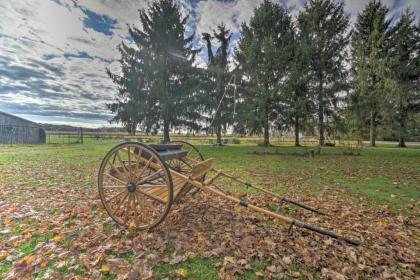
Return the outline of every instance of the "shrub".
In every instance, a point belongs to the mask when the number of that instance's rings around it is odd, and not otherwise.
[[[233,138],[232,140],[232,144],[240,144],[241,143],[240,139],[236,138]]]

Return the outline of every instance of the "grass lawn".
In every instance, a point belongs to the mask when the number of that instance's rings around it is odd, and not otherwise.
[[[331,243],[329,239],[297,229],[294,237],[287,238],[287,226],[279,225],[271,220],[200,193],[197,197],[186,197],[174,209],[167,222],[152,233],[130,233],[116,226],[103,210],[96,191],[97,170],[104,155],[115,143],[107,141],[91,142],[81,145],[30,145],[0,146],[0,278],[13,275],[30,275],[36,279],[66,277],[113,279],[120,275],[156,278],[216,279],[233,277],[237,279],[257,279],[325,278],[340,275],[360,278],[383,277],[386,273],[404,278],[414,277],[415,264],[403,246],[419,246],[420,147],[414,146],[404,149],[388,147],[364,148],[360,156],[345,156],[340,147],[323,148],[320,155],[311,158],[305,155],[305,148],[285,147],[261,148],[252,143],[216,148],[196,141],[205,158],[214,157],[216,167],[278,193],[326,210],[334,215],[328,221],[289,207],[279,210],[303,219],[363,240],[366,245],[359,249],[354,249],[337,242]],[[269,207],[270,201],[265,197],[223,180],[225,188],[233,193],[247,192],[260,204]],[[379,245],[394,253],[393,259],[382,255],[387,253],[378,249]],[[253,247],[245,250],[246,245],[240,242],[252,237]],[[250,222],[256,219],[262,220],[254,224]],[[418,252],[414,252],[415,257],[419,258]]]

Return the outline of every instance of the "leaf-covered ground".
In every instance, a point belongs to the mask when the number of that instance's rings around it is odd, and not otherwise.
[[[238,196],[247,192],[250,201],[266,207],[361,241],[361,246],[354,247],[302,229],[294,229],[291,236],[287,234],[288,226],[200,191],[194,196],[188,195],[175,205],[164,223],[151,232],[129,232],[116,226],[106,214],[99,200],[96,187],[96,173],[102,157],[112,144],[88,145],[29,146],[0,147],[0,278],[19,279],[174,279],[178,278],[195,279],[319,279],[411,279],[419,277],[420,250],[419,221],[420,181],[420,148],[403,149],[387,148],[364,149],[361,156],[343,156],[339,148],[327,148],[313,159],[299,155],[304,150],[293,148],[279,148],[276,155],[255,155],[249,152],[264,149],[253,146],[233,145],[222,148],[201,147],[206,157],[216,157],[216,166],[291,198],[322,209],[332,215],[325,217],[285,205],[279,206],[278,201],[226,182],[225,186],[231,194]]]

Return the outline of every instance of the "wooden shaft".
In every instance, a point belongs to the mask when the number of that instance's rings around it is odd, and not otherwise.
[[[287,203],[292,204],[310,211],[318,213],[323,215],[327,215],[327,214],[319,210],[303,204],[283,197],[275,193],[260,187],[251,184],[240,178],[235,177],[229,174],[226,174],[220,170],[216,172],[219,172],[224,176],[243,184],[254,189],[256,189],[262,192],[270,195],[274,197],[278,198]]]
[[[188,182],[189,183],[204,190],[211,192],[217,195],[234,202],[241,204],[241,200],[231,196],[225,194],[211,187],[202,184],[201,182],[194,180],[189,179]],[[294,220],[276,213],[270,211],[251,204],[247,204],[247,207],[258,212],[261,212],[265,214],[274,218],[276,218],[287,223],[291,223]]]
[[[204,181],[203,185],[204,183],[204,185],[208,185],[210,184],[219,177],[222,173],[222,171],[217,171],[217,172],[213,177],[208,179],[209,180]]]
[[[265,189],[251,184],[242,179],[236,177],[229,174],[227,174],[220,170],[221,174],[222,175],[240,183],[245,184],[245,185],[258,190],[265,193],[278,198],[281,199],[283,198],[279,195],[273,192],[269,191]]]

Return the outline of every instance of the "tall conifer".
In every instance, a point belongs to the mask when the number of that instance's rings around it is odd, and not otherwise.
[[[171,125],[193,125],[195,120],[198,116],[196,112],[189,108],[194,83],[192,78],[193,70],[192,64],[197,52],[192,45],[194,34],[185,37],[187,20],[188,17],[182,17],[179,4],[172,0],[158,0],[150,4],[147,10],[140,10],[140,28],[129,26],[129,33],[132,40],[129,44],[122,42],[119,48],[121,55],[120,59],[122,74],[108,73],[114,83],[118,86],[119,92],[115,103],[108,106],[117,116],[122,121],[119,117],[119,112],[127,112],[136,123],[147,129],[163,127],[163,142],[170,141],[169,133]]]

